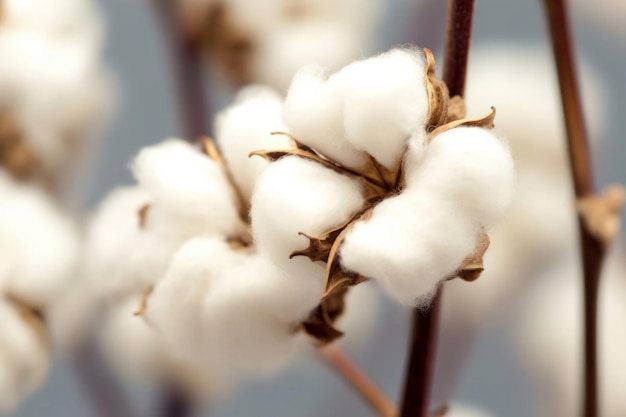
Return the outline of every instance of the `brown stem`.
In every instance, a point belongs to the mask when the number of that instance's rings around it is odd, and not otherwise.
[[[368,377],[341,349],[338,345],[332,344],[319,348],[318,350],[323,359],[355,389],[378,413],[382,417],[395,417],[398,413],[394,404]]]
[[[440,287],[437,292],[430,307],[427,311],[415,310],[413,314],[411,345],[404,388],[401,412],[401,417],[428,417],[429,403],[432,387],[437,344],[438,328],[442,288]],[[464,90],[471,38],[474,7],[474,0],[449,0],[444,60],[444,74],[443,79],[448,87],[450,96],[463,96]]]
[[[161,417],[186,417],[193,414],[193,410],[191,406],[191,402],[185,394],[175,387],[166,387],[163,391],[161,398],[161,405],[159,412]]]
[[[202,64],[198,49],[190,42],[183,29],[182,22],[178,8],[178,2],[171,0],[152,0],[155,12],[160,22],[167,46],[175,80],[179,117],[179,126],[185,138],[190,141],[198,140],[203,135],[209,135],[207,118],[209,109],[203,93],[204,87],[202,72]]]
[[[544,0],[545,7],[559,82],[563,110],[567,133],[569,158],[576,197],[580,198],[594,194],[593,172],[590,157],[589,144],[578,86],[574,55],[565,0]],[[599,408],[598,398],[597,335],[597,316],[598,292],[602,263],[606,249],[601,241],[594,237],[579,214],[579,230],[581,254],[583,267],[584,297],[584,385],[582,415],[586,417],[597,417]]]

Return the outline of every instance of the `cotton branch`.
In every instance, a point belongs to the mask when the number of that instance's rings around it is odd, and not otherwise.
[[[179,125],[184,137],[190,141],[196,141],[200,136],[209,134],[207,116],[209,110],[203,92],[202,62],[197,49],[185,34],[176,2],[171,0],[152,0],[154,9],[159,20],[168,50],[175,82],[179,116]]]
[[[563,110],[567,134],[569,159],[572,173],[576,197],[580,200],[594,195],[594,182],[587,133],[578,86],[576,69],[566,5],[564,0],[544,0],[545,7],[559,82]],[[602,263],[607,245],[589,228],[584,213],[579,211],[578,217],[580,241],[583,269],[584,295],[584,386],[582,416],[589,417],[597,417],[599,410],[598,396],[597,325],[598,293]]]
[[[414,310],[410,351],[400,417],[427,417],[432,386],[437,343],[439,315],[441,300],[441,287],[437,293],[428,311],[424,312],[418,309]],[[464,91],[466,70],[468,59],[474,8],[474,0],[449,0],[444,61],[444,75],[443,79],[447,86],[451,97],[457,95],[462,96]]]
[[[319,353],[328,364],[352,386],[362,397],[366,401],[377,411],[379,416],[384,417],[395,417],[398,413],[396,407],[378,387],[365,375],[361,369],[350,360],[338,346],[330,344],[319,349]]]

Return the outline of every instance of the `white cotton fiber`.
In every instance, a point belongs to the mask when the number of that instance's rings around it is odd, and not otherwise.
[[[132,164],[133,173],[139,184],[149,195],[151,207],[146,218],[146,229],[174,239],[182,239],[201,234],[217,234],[231,237],[236,236],[242,231],[243,224],[239,216],[237,198],[225,174],[219,165],[191,145],[179,139],[169,139],[159,144],[142,149]]]
[[[295,328],[317,304],[322,290],[319,281],[313,277],[285,276],[266,259],[255,254],[234,251],[225,243],[212,237],[192,239],[177,252],[166,275],[158,284],[148,301],[146,319],[163,337],[174,353],[192,361],[206,364],[219,363],[242,372],[264,372],[275,368],[286,360],[295,346]]]
[[[290,86],[283,108],[283,119],[291,134],[298,140],[337,162],[351,168],[357,168],[362,166],[367,162],[365,154],[359,151],[346,140],[343,119],[344,106],[342,97],[325,79],[324,70],[318,66],[312,65],[304,67],[297,72]]]
[[[475,247],[479,227],[454,200],[445,200],[426,189],[407,189],[399,196],[388,198],[376,206],[370,219],[358,222],[346,236],[340,250],[342,264],[346,269],[357,272],[377,282],[395,298],[405,304],[422,306],[427,304],[440,281],[450,276],[460,265],[464,258],[472,253]]]
[[[506,144],[489,131],[479,128],[461,127],[447,131],[432,138],[426,150],[423,162],[415,164],[410,154],[406,164],[407,178],[407,189],[423,190],[427,189],[436,194],[436,199],[452,200],[467,216],[471,216],[483,226],[488,227],[502,216],[510,204],[514,194],[514,170],[512,158]]]
[[[335,327],[345,333],[337,342],[348,349],[353,350],[366,347],[381,323],[382,306],[380,292],[371,282],[366,282],[350,289],[345,299],[345,308],[344,312],[335,323]]]
[[[3,284],[5,292],[25,302],[41,308],[55,297],[74,276],[77,272],[79,241],[76,225],[56,206],[44,192],[34,187],[17,184],[0,171],[0,266],[0,280]]]
[[[105,316],[104,322],[99,334],[99,340],[106,358],[117,372],[127,379],[160,388],[173,384],[182,391],[198,400],[223,395],[229,388],[230,382],[227,374],[219,367],[208,369],[192,365],[182,360],[174,358],[162,343],[158,334],[146,324],[143,318],[134,314],[140,303],[140,297],[136,296],[128,299],[117,305],[111,305]]]
[[[353,63],[331,77],[329,82],[340,90],[344,103],[344,122],[346,138],[356,148],[365,151],[389,169],[395,168],[406,148],[408,139],[415,130],[424,128],[428,110],[428,97],[426,89],[424,72],[425,68],[425,57],[421,50],[395,49],[375,57]]]
[[[318,236],[348,221],[350,217],[360,209],[364,203],[359,184],[350,178],[326,168],[319,164],[296,157],[286,157],[270,165],[259,180],[252,201],[251,217],[255,241],[261,253],[269,257],[272,261],[296,275],[302,273],[302,267],[311,270],[319,267],[310,263],[309,258],[299,257],[289,258],[291,252],[304,249],[308,246],[309,240],[298,233],[305,233],[310,236]]]
[[[0,298],[0,322],[2,326],[0,333],[0,413],[11,413],[23,398],[39,387],[44,381],[48,373],[49,361],[49,352],[42,334],[38,334],[36,330],[28,323],[14,305]]]
[[[283,135],[270,135],[273,132],[286,130],[282,122],[282,98],[271,89],[260,86],[249,86],[239,92],[234,104],[217,115],[215,122],[216,139],[232,176],[246,203],[250,200],[253,188],[259,174],[268,166],[268,162],[258,157],[248,157],[251,152],[259,150],[284,149],[292,148],[289,138]]]

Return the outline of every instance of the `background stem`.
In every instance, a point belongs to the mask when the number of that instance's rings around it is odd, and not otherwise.
[[[209,134],[209,124],[207,120],[209,111],[204,92],[202,62],[198,49],[189,40],[185,33],[178,8],[178,2],[170,0],[152,0],[155,12],[160,23],[167,48],[175,82],[179,120],[179,127],[185,139],[192,142],[197,140],[200,136]]]
[[[566,127],[569,159],[576,197],[580,198],[594,194],[593,174],[589,148],[589,144],[578,86],[576,69],[566,5],[564,0],[544,0],[545,8],[560,87],[562,104]],[[605,253],[605,246],[589,232],[580,214],[578,216],[581,256],[583,265],[584,295],[584,374],[582,415],[586,417],[598,417],[599,405],[598,401],[597,324],[598,293],[602,263]]]
[[[433,382],[434,367],[436,355],[442,286],[437,292],[429,309],[425,312],[417,309],[413,313],[411,344],[404,388],[401,412],[401,417],[428,417],[429,403]],[[448,87],[451,96],[458,95],[463,97],[471,38],[474,6],[474,0],[449,0],[444,60],[444,74],[443,79]]]

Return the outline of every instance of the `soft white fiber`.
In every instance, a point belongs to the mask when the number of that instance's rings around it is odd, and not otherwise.
[[[293,251],[305,249],[310,241],[305,237],[298,234],[302,232],[314,237],[318,236],[348,221],[350,217],[360,209],[364,202],[359,184],[350,178],[326,168],[319,164],[296,157],[286,157],[270,165],[258,182],[252,201],[251,217],[254,237],[259,251],[278,265],[297,276],[304,269],[309,270],[322,269],[323,265],[312,264],[308,258],[302,257],[288,258]]]
[[[451,276],[461,264],[464,258],[473,253],[482,227],[486,227],[505,211],[513,195],[513,165],[506,146],[489,132],[478,128],[457,128],[434,137],[423,156],[418,150],[415,162],[410,154],[407,160],[407,185],[400,195],[388,198],[375,207],[370,218],[359,222],[347,234],[340,251],[343,266],[377,281],[396,298],[405,304],[426,305],[440,280]]]
[[[0,332],[0,413],[11,413],[21,400],[40,386],[47,376],[49,363],[49,355],[46,343],[24,319],[14,305],[0,298],[0,321],[2,328]]]
[[[216,362],[243,372],[264,372],[274,369],[287,359],[295,346],[297,325],[318,304],[322,287],[316,279],[304,276],[285,276],[266,259],[258,255],[233,251],[226,243],[213,238],[197,238],[188,242],[177,252],[167,273],[156,287],[148,302],[147,321],[161,333],[173,352],[196,362],[211,364]]]
[[[49,198],[44,192],[36,188],[16,183],[0,171],[0,265],[0,279],[4,292],[34,306],[43,307],[59,293],[65,285],[77,272],[79,249],[78,231],[75,225]]]
[[[331,81],[341,91],[344,102],[344,123],[346,138],[353,146],[366,152],[388,168],[395,168],[407,146],[407,140],[416,129],[423,129],[428,110],[428,96],[426,90],[424,73],[425,61],[423,53],[418,50],[394,49],[381,55],[351,64],[332,77]]]
[[[156,232],[164,236],[179,239],[207,233],[234,236],[241,232],[243,225],[238,212],[236,195],[220,166],[191,145],[179,139],[169,139],[159,144],[142,149],[132,164],[133,173],[139,185],[147,191],[151,206],[146,219],[146,229]]]
[[[289,138],[283,135],[271,135],[271,132],[285,131],[281,116],[282,108],[282,98],[271,89],[260,86],[250,86],[241,90],[238,94],[234,104],[217,115],[215,122],[216,138],[231,174],[244,199],[249,202],[257,176],[268,166],[268,162],[258,157],[249,157],[250,153],[258,150],[287,149],[291,148]]]
[[[356,168],[363,166],[367,161],[364,153],[359,151],[346,140],[343,119],[344,106],[342,97],[336,89],[326,82],[323,68],[313,65],[304,67],[297,72],[290,86],[283,108],[283,119],[290,132],[296,139],[320,152],[324,155],[347,167]]]
[[[139,305],[140,297],[131,297],[118,305],[111,305],[105,316],[103,325],[99,332],[100,341],[106,358],[115,370],[123,376],[131,380],[153,385],[159,388],[166,384],[174,384],[180,389],[200,400],[209,396],[221,395],[229,386],[230,382],[227,375],[217,366],[209,370],[193,366],[183,360],[175,359],[167,350],[159,336],[145,322],[142,318],[133,314]]]

